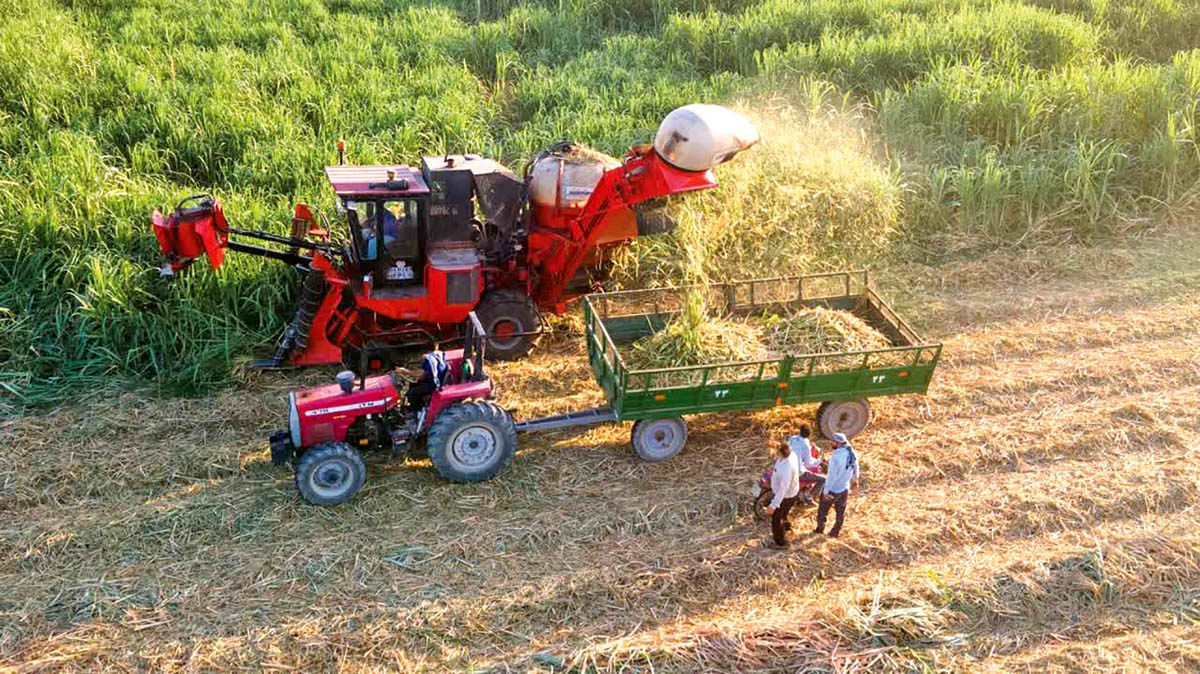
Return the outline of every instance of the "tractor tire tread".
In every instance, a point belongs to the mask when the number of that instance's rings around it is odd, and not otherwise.
[[[294,482],[298,491],[305,500],[315,505],[335,505],[351,499],[362,488],[366,475],[366,465],[360,453],[348,444],[343,442],[326,442],[318,444],[306,451],[295,461]],[[301,478],[308,473],[314,464],[332,455],[342,455],[349,461],[354,469],[352,484],[340,497],[334,498],[323,497],[309,489],[307,480]]]
[[[426,446],[429,457],[439,475],[448,480],[461,483],[471,483],[489,480],[507,467],[514,457],[517,443],[516,428],[511,416],[500,406],[490,401],[472,401],[456,404],[442,412],[434,421],[427,436]],[[500,455],[496,461],[476,472],[465,472],[456,467],[449,458],[450,449],[448,445],[454,430],[467,423],[481,421],[487,423],[497,431],[503,446],[498,449]]]

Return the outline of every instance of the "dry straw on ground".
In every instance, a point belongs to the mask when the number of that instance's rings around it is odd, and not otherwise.
[[[946,358],[930,396],[877,400],[873,426],[857,442],[865,476],[841,540],[802,536],[789,554],[762,549],[766,532],[748,513],[750,483],[766,462],[766,436],[811,421],[812,407],[693,418],[686,451],[667,465],[644,464],[628,449],[628,425],[521,437],[522,450],[508,471],[488,484],[454,485],[437,479],[426,461],[370,465],[367,487],[355,501],[330,510],[301,504],[285,471],[268,464],[264,433],[284,423],[282,394],[291,386],[325,379],[328,372],[264,376],[254,387],[203,399],[160,401],[135,393],[0,422],[7,459],[0,467],[0,664],[21,671],[165,670],[528,671],[759,671],[1004,671],[1197,670],[1200,666],[1200,513],[1200,301],[1197,272],[1162,265],[1200,247],[1173,240],[1121,272],[1128,280],[957,287],[922,296],[917,329],[946,341]],[[492,365],[501,401],[529,416],[599,404],[577,339],[546,341],[530,361]],[[810,525],[811,509],[797,513],[797,529]]]

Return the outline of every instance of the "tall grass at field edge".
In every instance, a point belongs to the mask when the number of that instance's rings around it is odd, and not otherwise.
[[[764,121],[763,147],[721,169],[718,191],[673,201],[676,216],[700,223],[716,255],[705,256],[709,274],[734,275],[786,263],[800,270],[839,264],[860,265],[912,250],[958,251],[1073,240],[1102,243],[1195,204],[1200,173],[1196,129],[1200,82],[1200,12],[1186,2],[866,0],[800,2],[703,0],[497,2],[376,2],[117,0],[79,6],[36,0],[0,1],[0,199],[0,412],[48,402],[115,380],[136,378],[176,392],[202,391],[226,381],[238,360],[263,355],[292,309],[295,273],[275,263],[234,255],[220,272],[196,268],[176,279],[162,279],[147,214],[199,191],[217,194],[237,226],[283,232],[296,200],[329,210],[333,203],[322,174],[337,138],[347,138],[354,162],[415,161],[431,151],[473,151],[516,163],[552,142],[569,137],[615,155],[651,137],[661,117],[678,105],[697,101],[737,104]],[[625,283],[677,281],[678,241],[668,238],[638,242],[627,261]]]

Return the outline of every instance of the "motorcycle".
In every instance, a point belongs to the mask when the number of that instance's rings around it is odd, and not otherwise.
[[[775,496],[771,486],[771,479],[773,475],[773,466],[761,474],[756,485],[758,492],[753,501],[753,512],[757,521],[768,521],[772,516],[765,511]],[[807,496],[808,502],[800,501],[797,506],[809,506],[814,505],[819,501],[823,488],[827,466],[826,461],[821,460],[821,473],[811,473],[823,478],[819,481],[801,481],[798,498],[803,499]]]

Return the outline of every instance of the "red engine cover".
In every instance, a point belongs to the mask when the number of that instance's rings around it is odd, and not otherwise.
[[[293,395],[299,422],[301,447],[310,447],[323,442],[344,441],[348,429],[357,418],[365,414],[383,412],[394,407],[399,402],[399,394],[393,377],[389,374],[366,378],[366,389],[360,389],[358,379],[350,393],[343,392],[338,383],[299,391]]]

